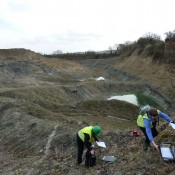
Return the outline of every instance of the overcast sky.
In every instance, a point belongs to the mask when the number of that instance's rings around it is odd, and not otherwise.
[[[163,40],[165,36],[164,33],[175,29],[175,0],[0,0],[0,49],[7,48],[25,48],[36,52],[45,53],[51,53],[57,50],[62,50],[64,53],[69,52],[86,51],[91,50],[95,51],[106,50],[111,46],[129,41],[135,41],[144,35],[149,32],[160,35]]]

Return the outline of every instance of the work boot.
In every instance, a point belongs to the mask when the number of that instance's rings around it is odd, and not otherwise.
[[[77,165],[80,166],[84,165],[84,163],[83,162],[79,163],[81,162],[77,162]]]
[[[77,161],[77,165],[78,163],[79,165],[82,163],[82,159],[78,159]]]

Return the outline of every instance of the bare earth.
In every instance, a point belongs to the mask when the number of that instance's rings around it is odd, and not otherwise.
[[[132,93],[141,91],[162,101],[164,105],[164,110],[175,119],[175,113],[174,109],[175,105],[175,69],[174,64],[166,64],[153,61],[149,58],[134,57],[122,58],[116,57],[104,59],[75,60],[71,60],[52,58],[46,58],[29,50],[21,49],[12,49],[7,51],[1,50],[0,53],[0,174],[5,175],[76,175],[80,174],[111,175],[139,175],[137,174],[174,175],[174,164],[165,163],[158,152],[151,147],[146,154],[142,149],[144,137],[132,138],[131,132],[138,129],[136,125],[136,118],[139,107],[126,102],[114,100],[111,101],[105,100],[115,94],[121,94]],[[106,142],[108,148],[102,149],[95,145],[97,156],[97,165],[92,168],[85,168],[84,165],[76,165],[76,132],[87,124],[93,125],[98,123],[102,128],[102,133],[99,139]],[[174,131],[169,127],[160,134],[156,141],[158,143],[166,141],[171,142],[175,142]],[[112,164],[105,163],[102,159],[106,155],[114,155],[118,160]],[[96,81],[97,77],[104,77],[105,81]],[[159,124],[163,124],[162,120]]]

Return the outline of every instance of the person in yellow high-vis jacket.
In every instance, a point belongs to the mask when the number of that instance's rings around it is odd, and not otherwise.
[[[82,163],[82,158],[84,147],[85,146],[89,152],[93,155],[94,153],[94,149],[92,147],[92,141],[98,141],[97,137],[100,133],[101,132],[101,128],[98,126],[89,126],[82,128],[77,134],[77,144],[78,148],[77,163],[80,164]]]
[[[146,112],[142,114],[139,114],[137,120],[137,124],[146,137],[144,145],[144,149],[145,151],[147,150],[150,143],[158,150],[159,150],[158,146],[154,141],[154,136],[155,138],[158,134],[158,132],[156,128],[156,124],[158,117],[160,117],[164,119],[168,122],[173,122],[171,118],[166,114],[156,109],[151,107],[148,111],[144,111]]]

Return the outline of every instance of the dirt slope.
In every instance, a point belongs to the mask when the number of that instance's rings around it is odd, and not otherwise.
[[[154,63],[149,59],[139,58],[134,57],[122,59],[118,58],[113,58],[93,60],[71,60],[51,58],[46,58],[29,50],[19,49],[1,50],[0,51],[0,163],[0,174],[5,175],[53,175],[64,174],[68,175],[87,174],[111,175],[136,174],[157,174],[161,175],[174,173],[174,165],[165,163],[161,158],[159,153],[152,148],[146,153],[142,150],[143,136],[134,139],[131,135],[131,131],[137,130],[135,121],[138,110],[138,107],[127,102],[114,100],[112,101],[105,100],[115,94],[143,91],[160,99],[164,102],[166,111],[174,115],[173,109],[175,105],[173,88],[175,84],[174,77],[174,65]],[[99,124],[102,128],[102,132],[100,139],[106,142],[108,148],[104,149],[96,147],[97,157],[97,166],[88,169],[83,166],[76,166],[76,132],[88,124]],[[175,141],[174,133],[169,126],[168,129],[164,130],[157,139],[159,143],[163,141]],[[105,163],[102,159],[106,155],[113,155],[117,157],[117,161],[112,164]],[[105,81],[98,81],[95,79],[101,76],[105,77]]]
[[[153,89],[155,89],[162,94],[165,98],[169,98],[171,102],[173,105],[174,107],[175,101],[175,94],[174,90],[175,86],[175,64],[164,64],[157,62],[155,62],[148,58],[143,58],[132,57],[128,58],[125,58],[119,65],[117,62],[115,66],[118,68],[126,71],[140,77],[145,82],[150,85]]]

